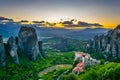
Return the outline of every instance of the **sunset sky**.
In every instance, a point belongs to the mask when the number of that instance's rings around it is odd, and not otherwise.
[[[107,27],[112,28],[119,24],[120,24],[120,0],[0,0],[0,16],[11,18],[15,20],[21,20],[40,21],[42,20],[50,22],[57,22],[61,20],[59,19],[67,20],[68,18],[71,19],[78,19],[76,20],[85,22],[94,23],[98,23],[104,25],[104,27]]]

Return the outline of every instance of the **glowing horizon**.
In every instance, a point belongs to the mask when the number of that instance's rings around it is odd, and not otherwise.
[[[10,18],[12,18],[16,21],[24,20],[33,21],[44,21],[53,23],[60,22],[62,18],[63,21],[73,19],[77,19],[79,21],[83,21],[93,23],[99,23],[105,26],[103,27],[106,28],[114,28],[119,24],[120,24],[120,22],[119,22],[120,20],[116,20],[111,19],[111,20],[106,19],[102,20],[101,19],[99,20],[95,20],[91,18],[86,19],[86,18],[81,19],[72,17],[64,17],[66,16],[62,17],[64,16],[60,17],[61,16],[57,17],[58,16],[54,17],[56,16],[46,17],[41,18],[39,17],[31,17],[31,19],[28,15],[28,17],[22,17],[16,16],[18,17],[13,17],[7,16]]]
[[[15,20],[16,21],[24,20],[33,21],[45,21],[54,23],[59,22],[60,22],[62,18],[64,21],[67,20],[69,19],[67,18],[74,19],[78,19],[76,20],[81,21],[91,23],[98,23],[104,25],[104,28],[113,28],[120,24],[120,4],[119,6],[120,0],[101,0],[97,1],[91,0],[56,0],[21,0],[0,0],[0,16],[11,18]]]

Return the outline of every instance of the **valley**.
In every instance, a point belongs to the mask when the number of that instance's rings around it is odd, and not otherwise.
[[[80,80],[78,79],[85,80],[93,80],[97,79],[99,80],[107,78],[108,80],[110,75],[112,79],[113,80],[115,80],[118,75],[119,77],[119,73],[115,73],[117,69],[119,72],[120,67],[118,61],[119,63],[119,59],[117,58],[113,60],[111,56],[111,58],[105,58],[104,53],[100,51],[96,51],[96,49],[99,49],[101,45],[98,44],[99,42],[96,38],[92,39],[96,34],[98,35],[102,34],[106,35],[108,31],[98,34],[90,31],[87,35],[85,30],[84,34],[86,35],[80,34],[78,34],[79,32],[80,31],[77,32],[73,30],[69,31],[65,30],[66,33],[63,33],[65,31],[62,29],[54,29],[52,30],[56,30],[56,34],[51,33],[51,30],[50,34],[44,33],[44,29],[42,34],[41,29],[42,28],[36,29],[38,27],[30,27],[22,26],[20,30],[19,32],[18,30],[18,35],[11,35],[14,36],[9,38],[8,36],[12,36],[5,32],[5,34],[0,34],[4,37],[2,38],[1,36],[1,47],[5,46],[5,54],[7,55],[4,55],[5,58],[2,57],[0,58],[6,62],[1,62],[2,67],[0,69],[0,79],[5,80],[32,80]],[[81,63],[81,58],[83,63],[86,63],[82,66],[84,67],[82,71],[78,70],[77,74],[73,72],[75,68],[76,65],[80,63]],[[75,60],[76,56],[76,53],[80,53],[79,58],[78,56],[78,61]],[[88,54],[91,56],[87,59],[83,60],[83,58]],[[61,35],[57,34],[58,31],[62,33]],[[80,37],[76,37],[77,34],[80,36],[82,37],[80,40]],[[92,34],[92,38],[91,36],[87,37],[88,34]],[[83,35],[87,39],[84,39],[81,35]],[[101,41],[105,38],[100,38],[100,42]],[[115,75],[111,76],[112,75],[112,70]],[[46,32],[48,32],[50,29],[48,28]],[[9,39],[5,41],[5,37]],[[104,69],[103,76],[102,73],[101,73]],[[120,32],[116,29],[114,30],[119,32],[118,33]],[[75,36],[73,38],[73,32]],[[94,43],[94,48],[93,44],[91,45],[91,43]],[[98,76],[102,74],[102,77]],[[16,50],[15,46],[16,47],[18,48]],[[65,34],[65,36],[61,36],[63,35]],[[116,67],[114,66],[112,65],[116,65]],[[70,35],[67,34],[70,33]],[[111,55],[108,53],[107,53],[107,54]],[[3,43],[2,41],[3,38]],[[105,69],[108,68],[107,70]]]
[[[120,0],[0,0],[0,80],[120,80]]]

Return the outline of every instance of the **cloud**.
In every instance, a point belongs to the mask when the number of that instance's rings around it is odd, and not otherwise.
[[[100,27],[104,26],[98,23],[90,23],[79,21],[77,22],[77,20],[73,19],[69,21],[65,21],[61,23],[63,23],[65,27],[92,27],[92,26],[96,27]],[[76,22],[78,23],[75,24],[73,23]]]
[[[83,22],[79,21],[78,24],[78,26],[89,27],[94,26],[99,27],[104,26],[98,23],[91,23]]]
[[[71,21],[64,21],[63,24],[66,24],[71,25],[75,23],[72,23],[77,21],[78,20],[74,19],[69,20]]]
[[[95,26],[99,26],[98,27],[104,26],[98,23],[95,23],[91,25]]]
[[[74,24],[73,23],[72,21],[64,21],[63,24],[70,25]]]
[[[31,21],[34,23],[39,23],[37,24],[44,23],[45,23],[45,21]]]
[[[26,23],[30,21],[27,20],[22,20],[19,22],[23,23],[21,22]]]
[[[7,18],[0,16],[0,21],[4,21],[5,20],[9,21],[13,21],[13,19]]]

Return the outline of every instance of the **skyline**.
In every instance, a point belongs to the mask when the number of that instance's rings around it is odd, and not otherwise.
[[[119,6],[120,1],[118,0],[83,0],[48,0],[18,0],[0,0],[0,16],[11,18],[15,20],[16,21],[24,20],[33,21],[41,21],[56,22],[60,22],[61,19],[65,21],[66,20],[69,18],[70,19],[78,19],[76,20],[86,22],[93,23],[98,23],[104,25],[105,28],[113,28],[120,23],[120,4]]]

